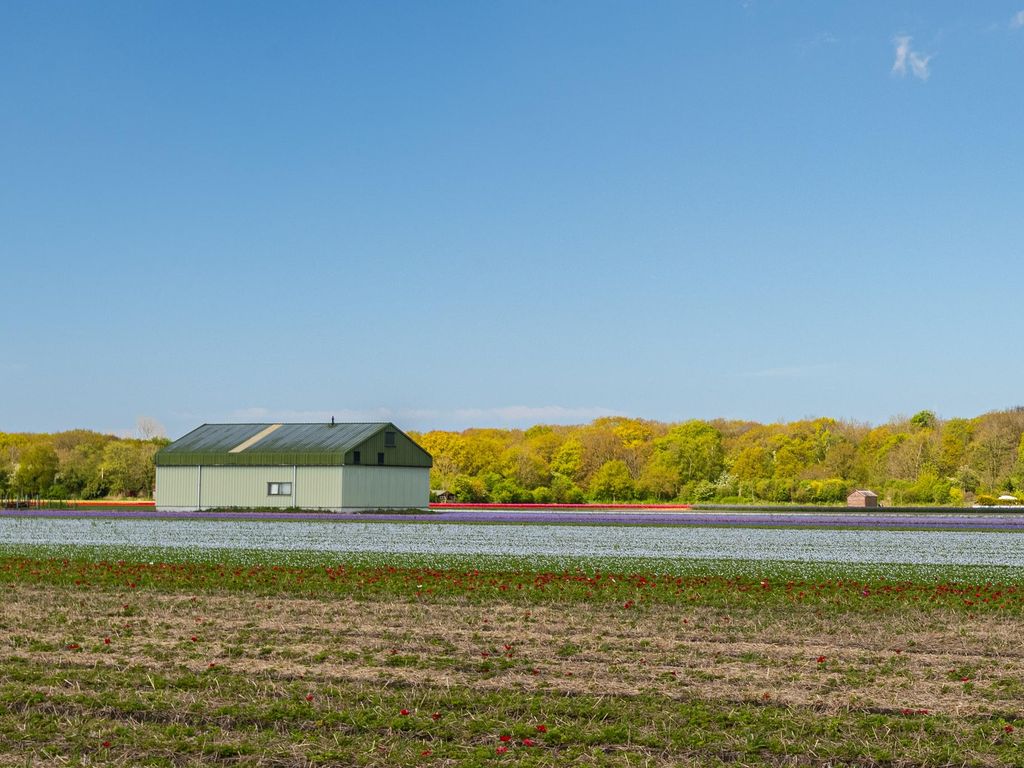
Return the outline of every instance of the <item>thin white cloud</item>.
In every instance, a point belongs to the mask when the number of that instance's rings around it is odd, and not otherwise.
[[[232,411],[226,420],[233,422],[329,422],[333,416],[338,422],[364,422],[391,421],[404,428],[416,430],[433,429],[459,429],[471,427],[523,427],[538,424],[573,424],[586,423],[600,417],[622,415],[622,412],[602,407],[569,407],[557,405],[532,406],[512,405],[486,408],[434,409],[390,409],[384,408],[361,410],[342,409],[308,410],[276,409],[261,407],[253,407]]]
[[[1024,9],[1016,13],[1012,18],[1010,22],[1010,29],[1019,29],[1024,27]]]
[[[823,363],[821,364],[811,364],[777,367],[755,371],[744,374],[746,377],[757,378],[794,379],[819,377],[837,370],[837,363]]]
[[[287,423],[320,422],[329,422],[332,417],[341,422],[358,422],[391,421],[395,414],[387,409],[355,410],[348,409],[318,410],[275,409],[263,407],[251,407],[232,411],[228,417],[231,421],[248,422],[283,422]]]
[[[931,55],[926,56],[922,56],[915,52],[910,52],[910,58],[911,68],[915,77],[922,80],[926,80],[930,77],[929,63],[932,57]]]
[[[606,416],[621,415],[619,412],[599,407],[567,407],[555,405],[543,406],[534,406],[517,405],[482,409],[459,409],[452,413],[456,420],[483,423],[528,424],[549,423],[575,423],[588,422],[594,419]]]
[[[899,36],[893,39],[896,46],[895,59],[891,71],[894,74],[906,75],[906,62],[910,49],[911,38],[907,36]]]
[[[891,73],[902,77],[906,75],[909,69],[913,76],[921,80],[927,80],[930,75],[930,61],[934,57],[930,54],[926,56],[911,48],[912,36],[896,36],[893,40],[895,47],[895,58],[891,69]]]
[[[827,31],[823,31],[809,38],[805,39],[798,44],[797,50],[800,55],[808,55],[829,46],[833,46],[839,42],[839,38]]]

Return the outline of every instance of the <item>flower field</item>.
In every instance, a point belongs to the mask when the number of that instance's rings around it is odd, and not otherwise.
[[[363,521],[350,519],[310,520],[60,518],[0,516],[0,543],[53,546],[69,541],[81,545],[277,551],[315,551],[334,554],[353,553],[431,554],[449,556],[514,556],[575,559],[583,558],[656,559],[715,559],[819,563],[824,562],[1000,566],[1024,568],[1024,535],[1021,531],[844,529],[838,528],[768,528],[751,526],[625,525],[489,524]]]
[[[430,555],[7,545],[0,546],[0,579],[5,595],[0,622],[0,765],[358,765],[367,766],[604,765],[864,766],[1017,765],[1024,763],[1024,660],[1019,639],[1024,628],[1024,575],[1018,568],[694,560]]]

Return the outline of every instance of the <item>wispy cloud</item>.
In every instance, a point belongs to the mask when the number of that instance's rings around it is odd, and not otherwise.
[[[394,419],[395,413],[387,409],[363,410],[338,409],[314,410],[278,409],[257,406],[232,411],[228,416],[228,420],[244,422],[328,422],[333,416],[337,421],[346,422],[388,421]]]
[[[906,75],[909,69],[913,76],[921,80],[927,80],[930,75],[930,61],[934,57],[930,54],[925,56],[911,48],[912,36],[898,36],[893,39],[895,47],[895,58],[891,69],[891,73],[902,77]]]
[[[1015,13],[1010,22],[1010,29],[1019,29],[1024,27],[1024,9]]]
[[[253,407],[232,411],[228,416],[228,421],[251,422],[328,422],[332,417],[341,422],[390,421],[408,429],[458,429],[472,427],[507,427],[530,426],[541,423],[556,424],[568,424],[585,423],[604,416],[623,415],[622,412],[602,407],[570,407],[558,405],[529,406],[524,404],[483,408],[433,409],[392,409],[384,408],[361,410],[344,409],[300,410]]]
[[[810,378],[823,376],[835,371],[838,367],[836,363],[822,363],[820,364],[807,364],[770,368],[746,373],[744,376],[752,378],[770,378],[789,379]]]
[[[823,31],[809,38],[802,40],[797,46],[797,50],[800,55],[807,55],[827,47],[835,45],[839,42],[839,38],[827,31]]]
[[[496,420],[505,423],[573,423],[588,422],[596,418],[622,414],[610,409],[599,407],[568,407],[555,405],[537,406],[514,405],[501,407],[481,409],[460,409],[453,412],[455,419],[485,423]]]

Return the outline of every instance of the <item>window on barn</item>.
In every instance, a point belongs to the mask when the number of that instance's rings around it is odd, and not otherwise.
[[[386,448],[392,448],[396,446],[396,433],[393,431],[386,431],[384,435],[384,444]]]
[[[359,464],[361,463],[361,459],[360,450],[359,452],[358,450],[353,452],[353,464]]]
[[[377,464],[382,466],[385,462],[385,454],[382,452],[378,452],[377,457]]]
[[[271,482],[267,484],[268,486],[268,495],[273,496],[283,495],[287,496],[292,494],[292,483],[288,482],[279,483],[277,482]]]

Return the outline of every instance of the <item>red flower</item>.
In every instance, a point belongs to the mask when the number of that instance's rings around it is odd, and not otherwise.
[[[431,718],[435,721],[439,720],[442,716],[440,712],[433,712],[431,716]]]
[[[305,698],[307,702],[312,702],[314,699],[314,695],[310,693],[311,694],[307,694]]]
[[[523,746],[529,747],[537,745],[536,744],[536,742],[529,738],[524,738],[522,741]]]
[[[424,750],[419,754],[424,757],[428,757],[432,755],[432,751],[428,749]]]
[[[1013,733],[1015,729],[1013,725],[1009,724],[1005,726],[1004,726],[1003,730],[1008,734]]]
[[[546,733],[548,729],[547,729],[546,725],[542,724],[540,724],[536,726],[536,728],[537,732],[544,733]]]
[[[402,716],[408,716],[411,712],[407,709],[401,709],[399,713]]]
[[[826,662],[826,657],[822,655],[819,655],[816,660],[818,664],[822,664]]]
[[[108,740],[106,740],[101,743],[102,748],[110,748],[112,743]]]
[[[508,747],[506,746],[498,746],[496,749],[496,753],[500,755],[500,754],[504,754],[508,752]]]
[[[105,637],[104,640],[104,644],[109,645],[111,644],[111,640],[109,637]]]
[[[511,741],[512,736],[505,734],[503,734],[499,736],[499,740],[506,743],[510,741]]]
[[[198,640],[197,636],[194,636],[194,635],[190,638],[192,642],[197,642]]]

